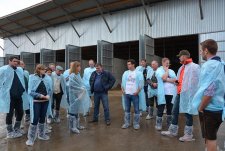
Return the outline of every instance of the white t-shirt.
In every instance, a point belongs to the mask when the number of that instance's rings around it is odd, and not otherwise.
[[[175,87],[176,86],[172,83],[168,82],[164,82],[164,89],[165,95],[173,95]]]
[[[136,84],[136,72],[134,71],[129,71],[129,72],[126,84],[126,88],[125,93],[128,94],[132,95],[137,91]]]

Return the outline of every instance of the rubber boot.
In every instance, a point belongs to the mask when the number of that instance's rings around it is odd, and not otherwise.
[[[28,140],[26,141],[26,145],[31,146],[33,146],[35,140],[37,135],[37,125],[34,125],[30,124],[28,131],[28,136],[27,134]]]
[[[156,120],[156,122],[155,129],[159,131],[163,130],[162,129],[162,117],[158,117],[157,115]]]
[[[140,119],[140,114],[134,114],[133,127],[135,130],[141,129],[140,128],[140,123],[139,125]]]
[[[48,135],[46,135],[45,130],[45,124],[43,123],[44,124],[39,123],[38,126],[38,138],[41,140],[49,140],[50,139]]]
[[[125,112],[124,119],[124,124],[122,125],[122,129],[128,129],[126,128],[130,127],[131,113],[129,113]]]

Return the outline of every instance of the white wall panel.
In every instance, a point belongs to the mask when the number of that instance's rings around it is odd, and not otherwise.
[[[54,50],[61,49],[65,49],[66,44],[81,46],[97,45],[97,40],[104,40],[115,43],[116,42],[121,42],[138,40],[140,34],[146,34],[154,38],[175,36],[195,34],[206,33],[220,31],[225,31],[225,0],[204,0],[202,3],[204,18],[202,21],[200,18],[200,14],[197,0],[171,0],[165,2],[157,3],[152,6],[146,7],[153,26],[150,28],[147,21],[143,8],[141,7],[125,10],[117,12],[112,15],[105,15],[111,29],[113,29],[113,33],[109,33],[108,29],[100,16],[85,19],[79,22],[72,22],[82,36],[80,39],[78,37],[72,28],[68,23],[55,27],[47,28],[56,40],[55,44],[44,30],[28,33],[32,40],[37,43],[34,47],[27,38],[23,35],[12,37],[13,41],[19,46],[18,50],[6,37],[5,42],[5,53],[10,53],[18,54],[22,51],[35,52],[39,52],[41,48],[54,49]]]

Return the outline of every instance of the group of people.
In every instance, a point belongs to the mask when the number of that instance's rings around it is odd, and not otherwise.
[[[102,65],[97,62],[96,66],[93,60],[89,60],[89,67],[84,70],[84,75],[82,80],[80,73],[81,71],[81,66],[80,62],[76,61],[70,63],[70,68],[63,73],[63,68],[52,63],[47,67],[41,64],[38,64],[35,69],[34,74],[30,74],[25,68],[24,62],[15,56],[11,56],[9,59],[9,64],[0,68],[0,75],[1,79],[0,86],[0,112],[6,113],[7,138],[17,138],[23,136],[25,133],[22,128],[22,119],[25,111],[24,119],[25,123],[30,123],[27,136],[28,140],[26,142],[27,146],[32,146],[37,138],[41,140],[49,140],[47,133],[50,133],[52,128],[50,124],[54,122],[56,123],[60,123],[60,107],[67,109],[69,128],[73,133],[80,133],[80,131],[86,127],[80,125],[80,115],[85,116],[90,113],[91,101],[91,97],[94,93],[94,114],[92,122],[98,122],[100,100],[103,103],[104,111],[106,125],[110,125],[110,119],[108,97],[108,92],[113,86],[115,82],[115,79],[110,72],[104,71]]]
[[[170,61],[167,57],[162,59],[162,66],[159,67],[157,61],[152,61],[151,66],[148,66],[145,59],[142,59],[139,66],[135,69],[135,61],[131,59],[127,61],[128,70],[124,72],[122,79],[123,105],[125,111],[123,129],[125,129],[131,126],[131,114],[130,110],[131,106],[131,102],[133,102],[134,111],[133,126],[136,130],[140,128],[140,124],[139,124],[141,112],[147,110],[148,114],[145,120],[149,120],[153,118],[154,108],[154,103],[156,103],[156,110],[157,108],[155,129],[161,131],[161,135],[165,136],[174,137],[178,135],[178,121],[180,113],[184,113],[186,121],[185,120],[184,135],[178,139],[183,142],[193,140],[193,115],[199,115],[200,123],[203,137],[205,140],[207,151],[216,151],[217,147],[216,141],[217,137],[217,133],[220,126],[225,117],[225,84],[224,80],[225,76],[224,61],[217,55],[218,47],[216,41],[209,39],[200,44],[200,54],[205,62],[201,67],[197,64],[194,63],[188,50],[181,50],[177,56],[180,60],[181,65],[176,76],[175,72],[171,69],[169,69],[170,65]],[[163,115],[166,106],[166,118],[167,130],[162,131]]]
[[[202,59],[206,61],[201,67],[192,61],[189,51],[185,50],[181,50],[178,56],[182,65],[177,74],[170,68],[170,61],[167,57],[162,59],[162,66],[155,60],[151,61],[151,66],[148,66],[146,60],[142,59],[138,67],[133,59],[127,60],[127,66],[128,70],[123,73],[121,86],[122,92],[122,104],[124,111],[124,123],[121,128],[126,129],[131,126],[131,105],[133,104],[134,111],[133,120],[133,128],[136,130],[140,129],[140,119],[143,111],[147,112],[146,120],[154,119],[154,110],[157,109],[156,118],[155,129],[161,132],[162,136],[168,136],[173,137],[178,135],[178,121],[180,113],[184,113],[186,120],[184,131],[184,135],[178,139],[181,141],[193,141],[193,115],[199,114],[202,132],[208,151],[212,151],[216,150],[217,131],[225,116],[225,107],[224,103],[225,89],[225,84],[224,80],[225,76],[224,62],[216,55],[218,47],[214,40],[210,39],[200,43]],[[78,133],[86,127],[80,125],[80,115],[85,116],[89,115],[92,104],[91,97],[94,96],[94,110],[92,123],[98,122],[99,114],[99,107],[101,100],[104,108],[104,117],[106,125],[110,125],[110,117],[108,96],[108,92],[114,85],[115,79],[111,72],[105,71],[100,63],[95,64],[93,60],[89,60],[89,67],[84,70],[83,79],[81,76],[81,66],[80,62],[76,61],[70,63],[70,68],[63,73],[63,68],[54,64],[50,64],[47,68],[41,64],[37,64],[34,74],[29,75],[25,68],[24,62],[19,60],[16,56],[9,57],[9,64],[0,68],[0,112],[6,113],[7,138],[14,138],[21,137],[24,133],[21,127],[21,122],[25,111],[25,122],[30,122],[26,144],[32,146],[37,136],[41,140],[49,140],[47,133],[51,132],[52,127],[49,125],[53,122],[60,123],[60,106],[67,110],[70,131]],[[166,120],[167,130],[162,132],[163,119],[163,115],[166,108]]]

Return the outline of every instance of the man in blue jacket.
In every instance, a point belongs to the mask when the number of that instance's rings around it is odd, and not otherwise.
[[[110,118],[109,107],[108,96],[108,92],[113,86],[115,82],[115,78],[114,77],[110,72],[103,70],[102,64],[98,63],[94,66],[96,67],[96,71],[94,71],[91,75],[90,79],[91,93],[94,93],[94,113],[93,120],[90,122],[98,122],[100,100],[102,100],[102,102],[104,110],[104,114],[106,125],[110,125]]]

